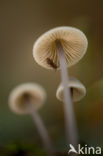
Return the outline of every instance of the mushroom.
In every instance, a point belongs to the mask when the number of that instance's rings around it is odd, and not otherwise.
[[[49,155],[52,155],[54,151],[53,150],[52,144],[47,131],[46,127],[44,125],[42,120],[39,115],[37,111],[42,107],[45,101],[46,97],[46,93],[44,89],[39,85],[34,83],[25,83],[27,84],[22,84],[16,87],[11,93],[9,97],[9,105],[12,111],[18,114],[27,114],[31,115],[37,128],[40,135],[42,139],[44,146],[47,151]]]
[[[77,102],[81,100],[86,94],[86,88],[85,87],[80,81],[73,77],[70,77],[69,83],[68,84],[68,88],[70,88],[72,95],[74,103],[75,102]],[[57,90],[56,95],[57,99],[61,101],[63,101],[63,91],[64,89],[62,84],[60,84]]]
[[[67,66],[69,67],[77,63],[84,55],[86,51],[88,43],[86,37],[83,32],[77,29],[72,27],[68,27],[64,26],[65,27],[58,27],[51,30],[47,32],[40,37],[38,39],[35,43],[33,47],[33,55],[36,62],[40,65],[48,69],[59,69],[60,67],[61,72],[61,76],[62,82],[64,89],[63,97],[64,99],[64,106],[66,130],[67,137],[68,143],[70,143],[75,146],[77,145],[78,139],[75,116],[72,101],[71,93],[67,86],[69,81],[69,76],[67,70]]]

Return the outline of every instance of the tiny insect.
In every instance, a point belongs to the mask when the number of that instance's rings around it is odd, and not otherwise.
[[[70,88],[71,96],[73,96],[73,88]]]
[[[57,69],[59,67],[49,58],[45,59],[47,60],[47,62],[52,68]]]

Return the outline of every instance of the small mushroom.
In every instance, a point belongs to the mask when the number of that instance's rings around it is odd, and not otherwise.
[[[67,138],[68,142],[76,147],[78,143],[78,137],[76,123],[73,105],[72,99],[70,91],[67,86],[69,81],[69,75],[67,71],[67,66],[69,67],[77,63],[84,55],[86,51],[88,43],[86,37],[83,32],[77,29],[72,27],[68,27],[64,26],[65,27],[58,27],[51,30],[47,32],[40,37],[38,39],[35,43],[33,47],[33,55],[36,62],[40,65],[48,69],[59,69],[60,67],[61,73],[62,84],[64,88],[63,97],[64,95],[64,109],[65,121]]]
[[[43,105],[45,101],[46,97],[46,93],[44,89],[39,85],[34,83],[25,83],[27,84],[22,84],[16,87],[11,93],[9,97],[9,105],[12,111],[18,114],[30,114],[32,117],[36,126],[41,137],[44,144],[44,146],[47,151],[49,155],[52,155],[54,151],[53,150],[52,144],[46,128],[43,123],[43,122],[38,113],[37,110],[41,108]]]
[[[67,66],[69,66],[69,67],[77,63],[84,55],[86,51],[88,42],[83,32],[78,29],[72,27],[68,27],[64,26],[65,27],[58,27],[50,30],[38,38],[33,47],[33,55],[35,59],[36,62],[40,65],[48,69],[59,68],[60,66],[58,52],[57,42],[61,42],[60,43],[62,46],[66,60]]]
[[[81,100],[86,94],[86,88],[85,87],[80,81],[73,77],[70,77],[69,83],[68,84],[68,88],[70,88],[74,103],[75,102],[77,102]],[[61,101],[63,101],[63,92],[64,88],[63,88],[62,84],[60,84],[57,90],[56,95],[57,99]]]

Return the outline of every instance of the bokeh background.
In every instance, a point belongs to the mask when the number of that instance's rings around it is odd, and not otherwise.
[[[68,148],[66,142],[64,123],[63,104],[56,99],[56,90],[60,82],[60,71],[55,71],[47,70],[39,66],[34,60],[32,56],[32,51],[33,45],[36,39],[43,33],[48,30],[57,26],[73,26],[78,28],[82,30],[86,35],[88,39],[89,44],[87,52],[83,59],[80,62],[69,69],[69,73],[77,78],[83,82],[87,89],[87,95],[81,102],[73,104],[75,105],[76,118],[78,125],[78,129],[80,141],[89,145],[97,146],[96,145],[103,146],[103,83],[102,79],[103,75],[103,1],[101,0],[97,1],[97,0],[92,1],[88,0],[31,0],[8,0],[0,0],[0,151],[0,155],[37,155],[35,156],[43,155],[44,150],[42,144],[41,140],[35,126],[32,120],[28,115],[22,116],[17,115],[12,112],[11,111],[8,106],[8,97],[10,92],[15,86],[25,82],[35,82],[40,84],[46,89],[48,97],[46,102],[43,108],[39,112],[47,128],[57,150],[67,152]]]

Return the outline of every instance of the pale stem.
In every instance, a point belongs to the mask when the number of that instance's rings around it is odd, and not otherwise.
[[[31,100],[27,97],[26,101],[29,112],[29,113],[32,117],[38,131],[42,139],[43,144],[45,149],[46,149],[48,156],[55,156],[54,151],[54,147],[53,149],[52,143],[47,130],[41,118],[40,119],[40,115],[38,113],[33,107],[34,106],[32,102],[31,104]]]
[[[64,90],[63,94],[64,96],[64,109],[65,119],[66,129],[67,139],[68,143],[72,144],[76,149],[78,142],[78,140],[77,129],[75,117],[73,102],[72,97],[70,90],[70,87],[68,90],[69,76],[69,75],[67,71],[66,61],[63,48],[60,42],[56,42],[56,43],[58,50],[59,60],[60,64],[61,74],[62,83]]]

